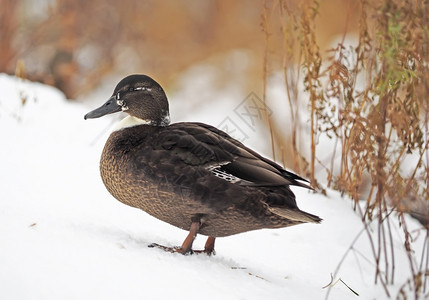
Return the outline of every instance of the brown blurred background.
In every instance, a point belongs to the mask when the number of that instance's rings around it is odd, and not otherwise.
[[[0,0],[0,72],[17,75],[59,87],[71,100],[95,88],[108,75],[113,73],[124,75],[137,72],[151,75],[167,85],[173,83],[186,68],[201,62],[215,65],[230,51],[236,49],[245,50],[251,57],[246,74],[245,82],[255,90],[262,89],[263,59],[267,37],[261,27],[261,14],[275,13],[277,1],[219,0],[169,0],[165,1],[145,0],[140,1],[134,0],[111,1],[101,0]],[[354,31],[357,27],[356,1],[326,0],[321,2],[317,19],[317,39],[322,51],[335,39],[346,31]],[[281,68],[282,46],[281,28],[279,17],[268,18],[269,57],[268,73]],[[303,1],[286,1],[291,8]],[[235,80],[226,74],[223,80]]]

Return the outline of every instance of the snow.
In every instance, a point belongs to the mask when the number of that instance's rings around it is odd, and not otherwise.
[[[340,261],[358,235],[353,251],[346,257],[334,279],[340,278],[364,299],[385,299],[386,295],[381,285],[374,285],[375,270],[367,236],[362,233],[363,226],[348,199],[343,199],[339,193],[328,190],[328,197],[299,188],[294,189],[300,208],[323,218],[322,225],[308,224],[276,230],[260,230],[216,239],[216,256],[172,254],[146,246],[154,242],[169,246],[180,245],[188,233],[160,221],[137,209],[124,205],[113,198],[103,186],[98,169],[99,158],[111,124],[111,117],[84,121],[83,116],[93,108],[77,102],[66,101],[62,93],[53,88],[0,74],[0,154],[2,161],[0,172],[0,299],[234,299],[324,299],[328,291],[324,286],[329,283]],[[395,225],[393,231],[396,265],[395,284],[388,287],[391,294],[395,297],[399,288],[410,276],[400,228]],[[328,299],[356,299],[356,295],[340,282],[331,288]],[[204,248],[205,237],[199,235],[193,248]],[[419,254],[423,237],[416,237],[415,250]],[[408,219],[408,229],[421,228],[412,219]],[[110,88],[99,102],[100,106],[110,95]],[[23,106],[21,100],[24,96],[27,100]]]

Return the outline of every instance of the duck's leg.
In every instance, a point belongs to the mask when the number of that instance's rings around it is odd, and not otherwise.
[[[214,251],[215,243],[215,237],[209,236],[206,242],[204,252],[208,254],[208,255],[215,254],[215,249]]]
[[[168,247],[164,246],[154,243],[149,245],[149,247],[157,247],[170,252],[177,252],[183,254],[192,253],[192,246],[193,242],[195,239],[201,225],[199,221],[195,222],[192,222],[189,233],[185,240],[180,248],[178,247]],[[213,240],[213,244],[214,246],[214,242]]]
[[[175,252],[179,252],[180,253],[185,254],[189,252],[192,252],[192,248],[193,242],[195,239],[199,230],[200,226],[201,225],[199,221],[197,222],[192,222],[188,236],[186,238],[182,244],[183,245],[179,248],[178,249],[177,247]]]
[[[205,244],[204,250],[196,250],[193,252],[200,253],[205,253],[208,255],[215,255],[215,249],[214,251],[215,243],[215,237],[209,236]]]

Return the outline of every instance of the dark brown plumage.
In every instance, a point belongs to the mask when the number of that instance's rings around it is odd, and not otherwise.
[[[181,248],[170,248],[153,244],[167,250],[182,253],[191,252],[192,243],[197,233],[209,236],[204,252],[209,254],[213,252],[215,238],[263,228],[279,228],[307,222],[319,223],[321,218],[299,210],[289,185],[296,185],[309,188],[304,179],[254,152],[222,131],[203,123],[177,123],[169,125],[169,116],[167,99],[161,87],[149,77],[142,75],[134,75],[125,78],[116,87],[112,97],[101,107],[87,114],[85,118],[93,118],[118,111],[124,110],[132,116],[128,125],[134,125],[113,132],[107,141],[101,159],[100,168],[103,181],[110,193],[121,202],[141,209],[161,220],[190,232]]]

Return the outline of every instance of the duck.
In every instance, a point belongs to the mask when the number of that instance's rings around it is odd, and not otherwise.
[[[129,114],[116,125],[107,140],[101,155],[100,170],[102,181],[112,196],[124,204],[140,209],[160,220],[187,231],[188,234],[180,247],[169,247],[153,243],[148,247],[157,247],[170,252],[185,254],[196,253],[214,254],[216,238],[229,236],[253,230],[281,228],[304,223],[319,223],[323,220],[315,215],[300,210],[290,186],[297,186],[312,190],[307,180],[264,157],[224,132],[210,125],[197,122],[185,122],[171,123],[167,96],[160,84],[147,75],[136,74],[125,77],[118,83],[109,99],[102,105],[86,114],[83,119],[91,119],[122,111]],[[192,246],[197,234],[206,235],[207,239],[203,250],[193,250]]]

